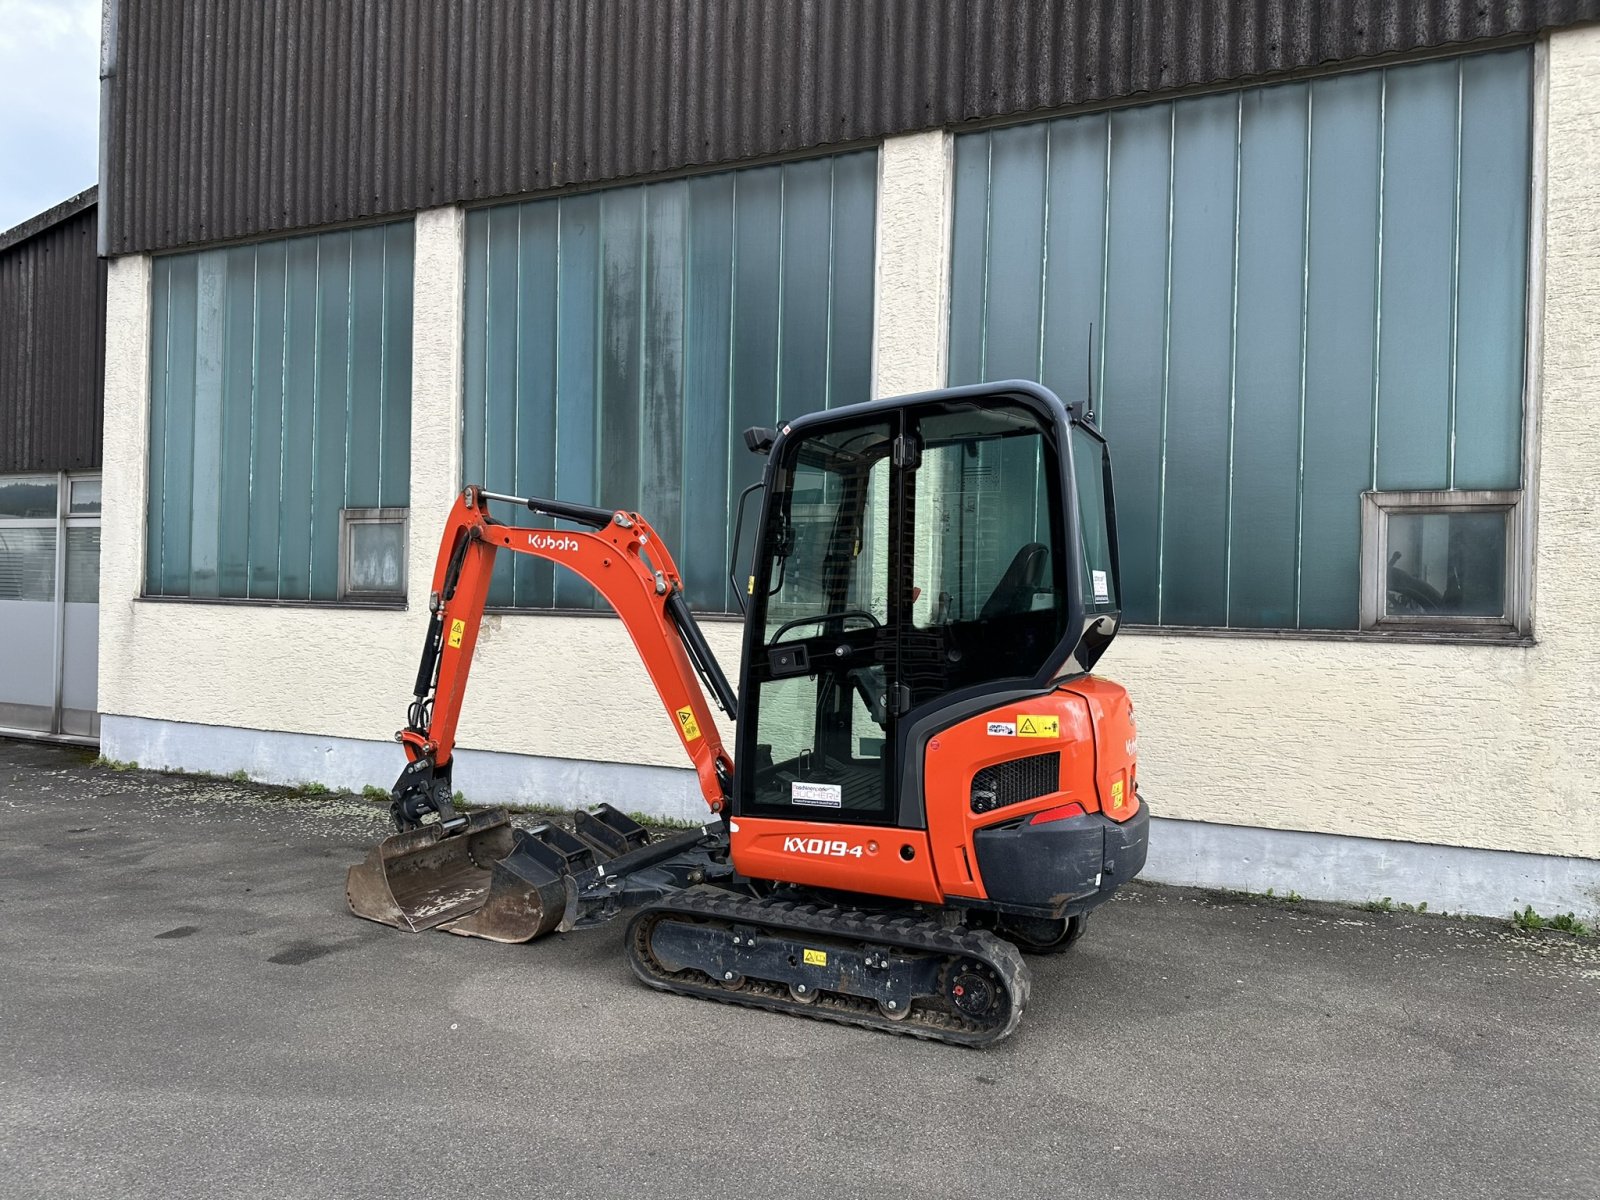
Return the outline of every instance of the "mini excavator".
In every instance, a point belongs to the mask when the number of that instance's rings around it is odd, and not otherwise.
[[[1089,673],[1117,634],[1121,605],[1110,457],[1091,414],[1033,383],[1006,381],[834,408],[744,435],[751,451],[767,456],[762,479],[739,498],[735,557],[748,500],[760,500],[751,569],[734,584],[746,610],[737,697],[694,619],[670,551],[639,513],[464,488],[449,515],[432,584],[431,613],[402,743],[407,762],[391,794],[395,831],[348,873],[347,898],[355,915],[411,931],[430,929],[515,943],[632,913],[624,942],[633,972],[659,990],[972,1046],[994,1043],[1016,1029],[1029,993],[1024,953],[1062,952],[1082,935],[1088,914],[1143,868],[1149,813],[1138,792],[1133,708],[1123,687]],[[522,830],[503,808],[460,812],[452,802],[455,735],[496,556],[506,551],[552,560],[588,581],[622,618],[696,774],[711,816],[702,827],[655,835],[610,804]],[[542,527],[502,523],[489,514],[500,503],[532,510]],[[711,712],[711,701],[737,723],[736,756],[729,757]]]

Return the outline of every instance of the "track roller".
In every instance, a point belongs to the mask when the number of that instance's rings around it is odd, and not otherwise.
[[[626,942],[630,964],[641,980],[655,989],[968,1046],[985,1046],[1005,1038],[1017,1027],[1029,993],[1029,975],[1017,949],[989,932],[946,927],[924,917],[863,913],[817,905],[751,898],[714,886],[696,886],[645,907],[630,922]]]

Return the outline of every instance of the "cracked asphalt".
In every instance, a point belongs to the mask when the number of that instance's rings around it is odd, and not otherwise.
[[[971,1051],[653,993],[631,978],[616,925],[512,947],[436,934],[412,936],[354,919],[344,910],[343,873],[386,828],[381,812],[353,798],[307,798],[244,783],[108,770],[78,751],[0,740],[0,1197],[795,1196],[1441,1197],[1600,1198],[1600,943],[1513,932],[1505,924],[1257,902],[1140,885],[1096,915],[1088,936],[1066,957],[1033,960],[1034,996],[1017,1035],[991,1051]]]

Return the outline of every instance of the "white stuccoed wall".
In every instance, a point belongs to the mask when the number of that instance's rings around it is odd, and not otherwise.
[[[1331,862],[1326,838],[1274,874],[1244,857],[1251,827],[1600,859],[1600,539],[1595,528],[1600,492],[1600,343],[1591,330],[1600,295],[1600,29],[1556,34],[1548,52],[1548,160],[1543,329],[1531,351],[1541,362],[1535,635],[1533,648],[1124,634],[1102,665],[1134,694],[1139,722],[1142,788],[1171,833],[1166,871],[1153,850],[1152,875],[1238,886],[1292,886]],[[391,782],[402,757],[387,741],[402,722],[424,624],[437,535],[460,478],[461,218],[450,208],[417,216],[410,610],[401,613],[140,601],[147,427],[149,266],[142,257],[114,261],[109,281],[100,694],[107,756],[290,781],[315,777],[339,784]],[[518,615],[486,619],[460,744],[539,757],[538,761],[463,755],[457,785],[481,798],[596,800],[604,787],[621,807],[686,815],[695,805],[689,775],[658,770],[684,766],[678,742],[618,621],[601,617]],[[890,139],[881,158],[875,376],[880,395],[920,390],[943,382],[950,196],[948,134]],[[1308,895],[1409,897],[1385,887],[1380,874],[1392,857],[1382,843],[1362,843],[1360,868],[1375,884],[1340,877],[1298,889]],[[726,666],[738,662],[738,625],[710,621],[706,634]],[[1505,892],[1571,904],[1569,890]],[[659,769],[634,773],[594,763],[643,764]],[[1434,876],[1466,870],[1439,856]],[[1573,863],[1582,889],[1593,864]]]

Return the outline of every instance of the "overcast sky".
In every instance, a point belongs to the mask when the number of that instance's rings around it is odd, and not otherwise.
[[[98,79],[101,0],[0,0],[0,231],[7,229],[95,183],[97,174]]]

